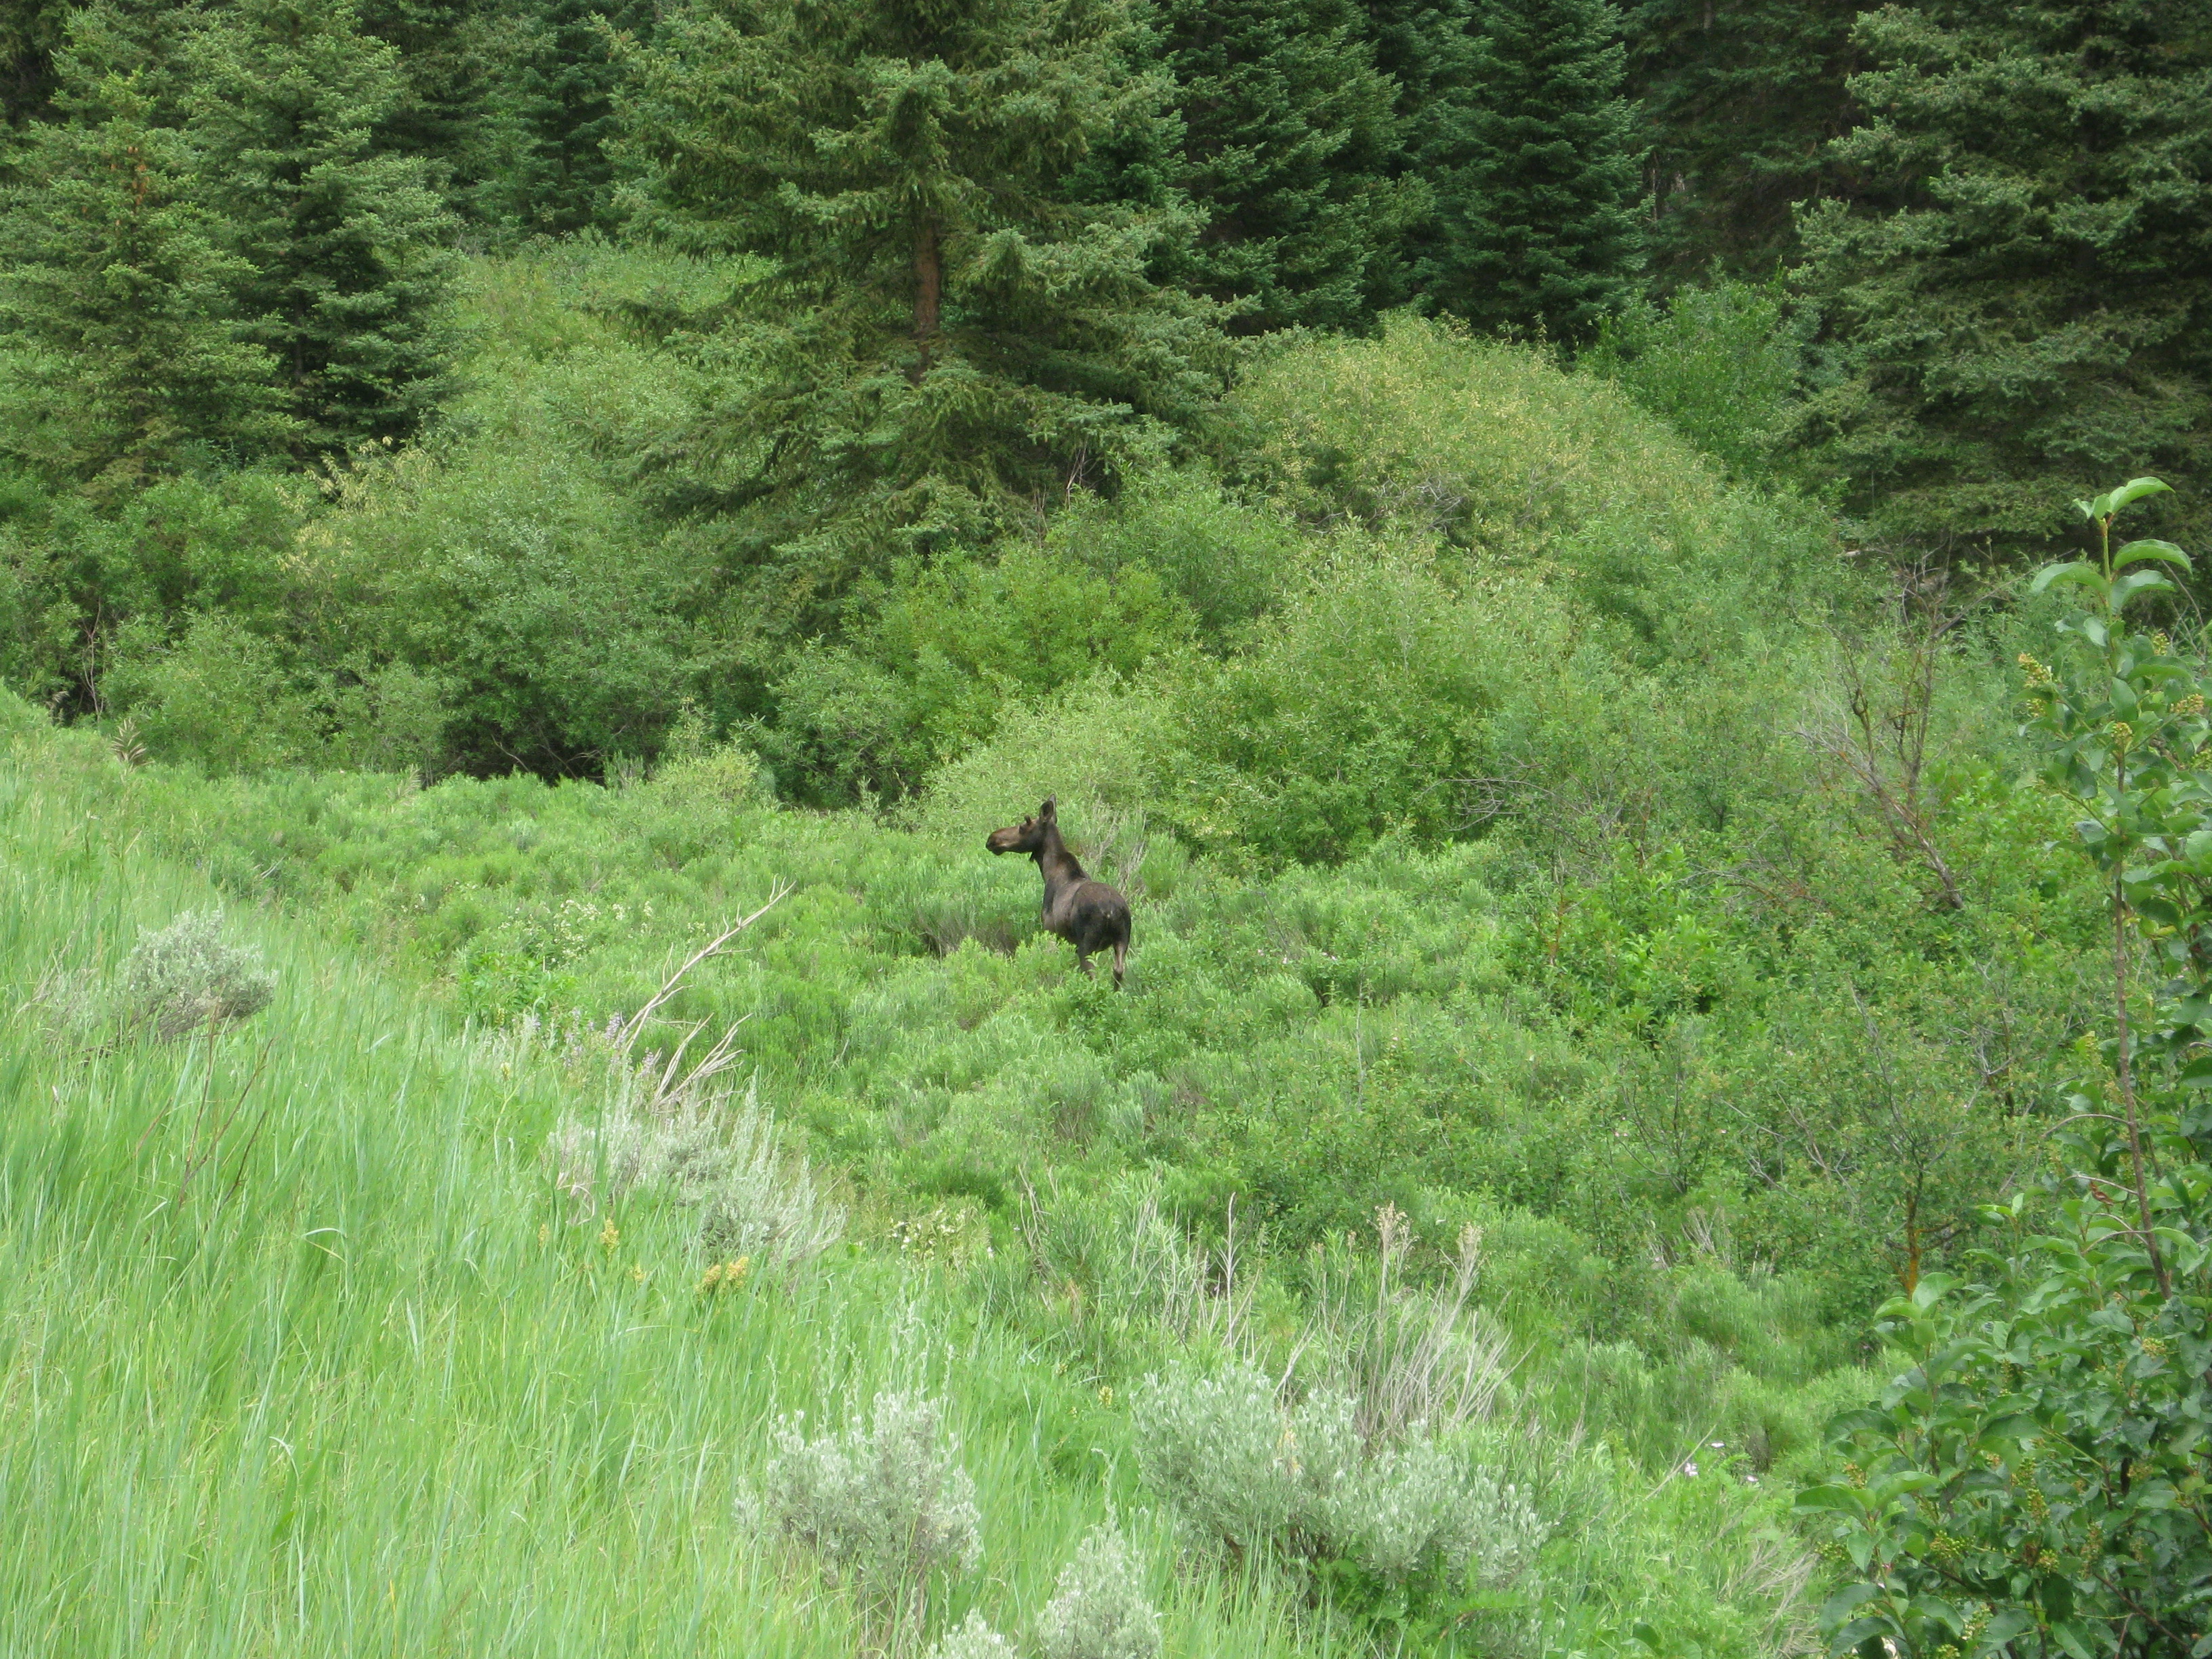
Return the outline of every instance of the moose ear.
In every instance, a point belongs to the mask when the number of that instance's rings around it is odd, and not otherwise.
[[[1054,819],[1056,812],[1056,797],[1048,797],[1040,807],[1038,816],[1042,819]]]

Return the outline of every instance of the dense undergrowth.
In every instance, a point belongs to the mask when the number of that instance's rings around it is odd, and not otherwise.
[[[1771,1653],[1808,1643],[1808,1558],[1783,1501],[1830,1413],[1872,1391],[1867,1314],[1981,1239],[1978,1205],[2018,1177],[2085,1054],[2100,923],[2050,799],[2019,787],[2008,659],[2045,621],[2026,595],[1968,603],[1873,574],[1823,507],[1759,480],[1759,434],[1729,422],[1741,332],[1674,337],[1612,381],[1410,318],[1366,340],[1291,338],[1248,361],[1213,454],[1040,513],[1036,537],[892,563],[821,639],[766,637],[704,519],[672,512],[650,457],[692,388],[676,322],[719,278],[705,266],[578,245],[473,267],[471,388],[422,447],[362,458],[319,492],[253,474],[145,495],[146,522],[34,526],[54,563],[18,562],[9,678],[39,693],[38,585],[128,548],[155,584],[103,669],[104,717],[64,731],[8,702],[12,1099],[52,1103],[9,1119],[9,1332],[18,1386],[4,1450],[34,1516],[3,1618],[58,1620],[77,1602],[71,1528],[144,1572],[129,1538],[174,1529],[177,1577],[106,1598],[80,1650],[186,1644],[197,1619],[245,1651],[460,1645],[659,1651],[732,1633],[752,1650],[848,1651],[866,1594],[816,1597],[799,1544],[734,1520],[739,1486],[842,1455],[773,1427],[778,1413],[864,1413],[884,1389],[941,1395],[977,1486],[982,1565],[944,1574],[920,1626],[1029,1629],[1090,1528],[1121,1516],[1176,1653],[1464,1643],[1473,1651]],[[88,1020],[137,935],[221,899],[278,969],[270,1012],[182,1044]],[[1423,1470],[1492,1579],[1450,1584],[1301,1496],[1264,1431],[1316,1431],[1357,1420],[1361,1470]],[[1085,980],[1036,923],[1036,872],[981,845],[1048,793],[1091,867],[1128,890],[1138,920],[1127,990]],[[1247,1519],[1177,1513],[1172,1426],[1243,1422]],[[164,1377],[191,1375],[167,1450],[118,1436]],[[1279,1378],[1283,1419],[1237,1419],[1237,1376]]]

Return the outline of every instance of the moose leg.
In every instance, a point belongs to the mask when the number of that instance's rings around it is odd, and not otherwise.
[[[1093,971],[1090,963],[1087,951],[1078,949],[1078,967],[1086,978],[1094,977]]]
[[[1118,990],[1122,986],[1128,942],[1124,939],[1116,942],[1113,947],[1113,975],[1115,987]]]

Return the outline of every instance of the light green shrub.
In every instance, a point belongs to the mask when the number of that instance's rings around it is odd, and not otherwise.
[[[1418,1577],[1471,1578],[1492,1588],[1510,1585],[1529,1569],[1546,1530],[1527,1496],[1431,1437],[1425,1425],[1413,1425],[1395,1443],[1364,1443],[1358,1431],[1353,1398],[1334,1389],[1316,1389],[1295,1406],[1283,1407],[1271,1381],[1240,1361],[1210,1375],[1188,1370],[1148,1378],[1134,1401],[1140,1474],[1194,1536],[1239,1557],[1262,1553],[1308,1565],[1339,1561],[1383,1582],[1403,1583]]]
[[[1643,298],[1601,323],[1597,342],[1577,366],[1617,384],[1641,406],[1665,419],[1700,449],[1742,473],[1765,467],[1780,441],[1782,423],[1802,368],[1803,345],[1778,286],[1723,280],[1711,286],[1680,289],[1663,304]]]
[[[855,1415],[841,1433],[807,1439],[797,1419],[778,1419],[774,1449],[757,1493],[749,1495],[744,1506],[773,1533],[810,1549],[831,1580],[852,1585],[871,1621],[895,1633],[916,1629],[926,1609],[929,1582],[939,1574],[970,1572],[981,1557],[980,1519],[973,1481],[957,1462],[957,1445],[943,1432],[941,1403],[903,1393],[878,1394],[868,1420]]]
[[[301,674],[280,647],[228,612],[195,614],[175,641],[164,641],[154,624],[130,625],[118,632],[109,666],[100,680],[103,696],[112,713],[136,719],[139,736],[155,757],[195,760],[214,770],[252,769],[305,760],[319,750],[325,718],[311,679]]]
[[[1037,1616],[1036,1641],[1041,1659],[1153,1659],[1161,1649],[1162,1635],[1158,1612],[1145,1594],[1126,1542],[1115,1528],[1104,1525],[1086,1534],[1073,1559],[1060,1571],[1054,1595]]]
[[[929,1651],[929,1659],[1017,1659],[1018,1650],[1010,1641],[990,1626],[979,1612],[971,1611],[963,1624],[945,1632]]]
[[[1111,501],[1080,495],[1052,523],[1048,541],[1098,568],[1115,573],[1134,567],[1147,567],[1191,608],[1204,631],[1217,638],[1268,610],[1294,582],[1310,555],[1305,537],[1277,507],[1237,502],[1207,471],[1191,468],[1152,473],[1134,480]]]
[[[143,933],[121,966],[120,990],[126,1018],[166,1040],[237,1023],[264,1009],[273,998],[276,976],[264,967],[258,950],[232,944],[224,938],[221,911],[186,912],[161,930]]]

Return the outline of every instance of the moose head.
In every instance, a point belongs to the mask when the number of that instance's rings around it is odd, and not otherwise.
[[[1056,831],[1056,797],[1048,797],[1035,814],[1024,819],[1019,824],[994,830],[987,839],[987,848],[994,854],[1020,853],[1034,855],[1043,850]]]

